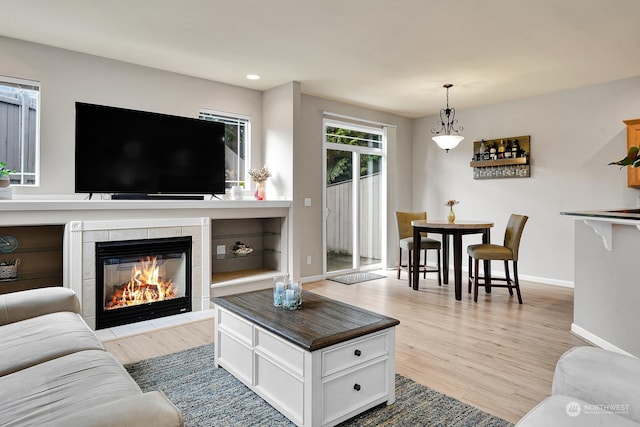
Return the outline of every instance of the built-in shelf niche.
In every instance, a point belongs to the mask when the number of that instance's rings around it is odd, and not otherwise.
[[[0,250],[0,262],[19,259],[16,278],[0,280],[0,294],[51,286],[63,286],[63,245],[64,225],[38,225],[35,226],[0,227],[0,236],[10,236],[16,239],[18,243],[17,249],[7,252]]]
[[[268,274],[280,274],[285,273],[282,260],[282,229],[284,222],[284,218],[275,217],[273,218],[256,218],[212,220],[212,284]],[[232,254],[231,250],[236,242],[240,242],[252,248],[253,252],[243,255]]]

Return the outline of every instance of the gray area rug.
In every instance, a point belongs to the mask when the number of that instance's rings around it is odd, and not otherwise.
[[[182,410],[186,427],[243,426],[294,426],[291,422],[225,370],[214,367],[213,344],[195,348],[126,365],[127,370],[144,391],[162,390],[172,402]],[[428,388],[400,375],[396,375],[396,403],[390,406],[380,405],[341,424],[342,426],[512,426],[508,422]]]
[[[384,278],[387,276],[372,273],[361,272],[357,273],[352,273],[339,276],[327,277],[327,280],[338,282],[344,284],[349,285],[362,282]]]

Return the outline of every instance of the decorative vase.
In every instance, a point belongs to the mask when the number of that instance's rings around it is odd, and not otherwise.
[[[258,200],[265,200],[266,197],[265,192],[264,181],[258,181],[257,183],[256,190],[254,194],[255,199]]]
[[[0,187],[9,187],[10,185],[10,180],[9,176],[5,175],[1,175],[3,176],[0,176]]]
[[[454,223],[455,221],[455,214],[451,205],[450,207],[450,211],[447,218],[449,223]]]

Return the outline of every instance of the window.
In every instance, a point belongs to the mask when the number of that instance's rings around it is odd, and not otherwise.
[[[236,185],[245,186],[246,175],[247,171],[246,165],[250,164],[248,156],[250,151],[249,147],[250,135],[250,122],[248,117],[219,112],[208,110],[201,110],[199,114],[200,119],[215,121],[220,122],[225,124],[225,142],[226,146],[225,155],[225,165],[226,189]]]
[[[10,182],[15,185],[38,185],[39,139],[39,83],[37,82],[0,76],[0,161],[6,162],[8,168],[12,169],[17,172],[10,175]]]

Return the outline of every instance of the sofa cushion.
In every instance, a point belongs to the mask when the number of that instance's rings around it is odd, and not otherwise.
[[[640,424],[640,407],[637,403],[640,395],[640,362],[637,358],[594,347],[583,346],[574,348],[566,352],[559,360],[556,366],[553,379],[552,394],[558,394],[572,396],[596,405],[627,405],[627,410],[624,416]]]
[[[184,425],[184,420],[180,411],[161,391],[150,391],[139,395],[124,397],[118,400],[109,402],[99,406],[91,407],[79,412],[69,414],[63,418],[56,419],[52,422],[41,425],[37,427],[68,427],[72,426],[93,427],[175,427]]]
[[[70,414],[82,411],[93,406],[99,406],[129,396],[141,394],[141,390],[119,362],[108,353],[101,350],[87,350],[61,357],[0,377],[0,425],[7,426],[41,425],[53,422]],[[114,425],[117,425],[117,418],[127,414],[114,413]]]
[[[564,427],[637,427],[640,425],[633,421],[620,415],[611,412],[607,412],[603,407],[591,404],[576,398],[562,395],[553,395],[540,403],[525,415],[516,425],[518,427],[539,427],[543,426]]]
[[[104,350],[103,345],[78,314],[70,312],[57,312],[36,317],[5,325],[0,328],[0,377],[42,362],[83,350]]]
[[[76,295],[71,289],[60,287],[48,287],[8,293],[0,295],[0,325],[11,323],[42,315],[56,312],[67,311],[80,313],[80,304]]]

